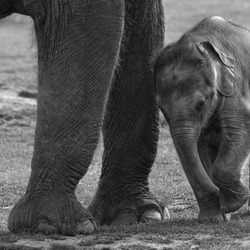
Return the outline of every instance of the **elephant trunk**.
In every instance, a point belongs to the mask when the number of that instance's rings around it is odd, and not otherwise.
[[[210,194],[217,196],[219,195],[219,189],[213,183],[206,172],[201,162],[198,152],[197,145],[198,139],[200,131],[192,124],[188,126],[178,127],[170,127],[171,132],[174,142],[176,148],[181,162],[184,170],[188,178],[190,183],[193,188],[197,187],[201,187],[205,190]]]

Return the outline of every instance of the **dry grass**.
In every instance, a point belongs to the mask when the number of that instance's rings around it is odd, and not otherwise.
[[[0,23],[0,134],[1,138],[0,145],[0,177],[0,231],[0,249],[21,249],[14,243],[21,239],[31,239],[36,242],[47,242],[47,240],[57,240],[51,249],[94,249],[100,246],[107,246],[101,249],[110,249],[109,245],[120,241],[120,249],[156,249],[155,243],[167,249],[175,248],[182,249],[192,248],[197,249],[244,249],[243,243],[247,245],[247,237],[250,232],[250,224],[246,207],[234,215],[231,222],[219,225],[209,224],[198,224],[196,220],[198,209],[194,196],[179,163],[167,126],[161,127],[158,155],[150,177],[150,185],[151,189],[161,201],[169,206],[172,219],[166,222],[149,225],[135,225],[128,227],[100,227],[94,236],[76,238],[77,245],[68,245],[66,239],[57,236],[47,237],[39,235],[33,236],[27,235],[13,236],[6,231],[6,220],[11,207],[24,194],[30,173],[30,162],[32,155],[36,113],[36,107],[34,99],[27,99],[31,96],[35,97],[37,89],[36,84],[36,69],[35,46],[31,46],[32,40],[32,30],[26,20],[16,16],[15,20],[9,20]],[[163,2],[167,6],[166,25],[166,42],[177,39],[182,33],[204,17],[214,15],[219,15],[233,19],[247,26],[249,21],[250,5],[249,0],[233,1],[225,0],[217,1],[213,0],[207,1],[196,0],[182,1],[169,0]],[[95,157],[86,175],[80,182],[76,191],[78,197],[85,207],[88,204],[96,189],[98,180],[100,174],[102,147],[101,141],[96,151]],[[136,235],[135,241],[131,241],[131,245],[124,244]],[[26,245],[23,249],[28,249]]]

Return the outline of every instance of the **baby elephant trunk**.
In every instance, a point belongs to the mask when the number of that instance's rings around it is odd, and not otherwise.
[[[215,196],[219,196],[219,189],[213,183],[206,172],[202,164],[198,153],[197,144],[199,132],[194,126],[187,126],[180,128],[176,127],[170,128],[174,143],[180,159],[182,165],[188,179],[193,189],[198,189],[202,188],[210,194]]]

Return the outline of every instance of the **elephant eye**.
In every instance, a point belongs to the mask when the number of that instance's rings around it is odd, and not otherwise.
[[[203,99],[201,100],[199,100],[196,105],[195,107],[197,111],[198,112],[202,112],[205,106],[205,100]]]

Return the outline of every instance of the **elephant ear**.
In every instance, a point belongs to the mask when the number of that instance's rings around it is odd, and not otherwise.
[[[235,78],[234,69],[235,59],[231,56],[227,55],[217,48],[211,43],[207,41],[198,44],[198,48],[201,53],[206,56],[210,57],[211,60],[213,65],[212,65],[215,71],[217,89],[222,95],[227,96],[232,96],[234,93],[234,86]]]

